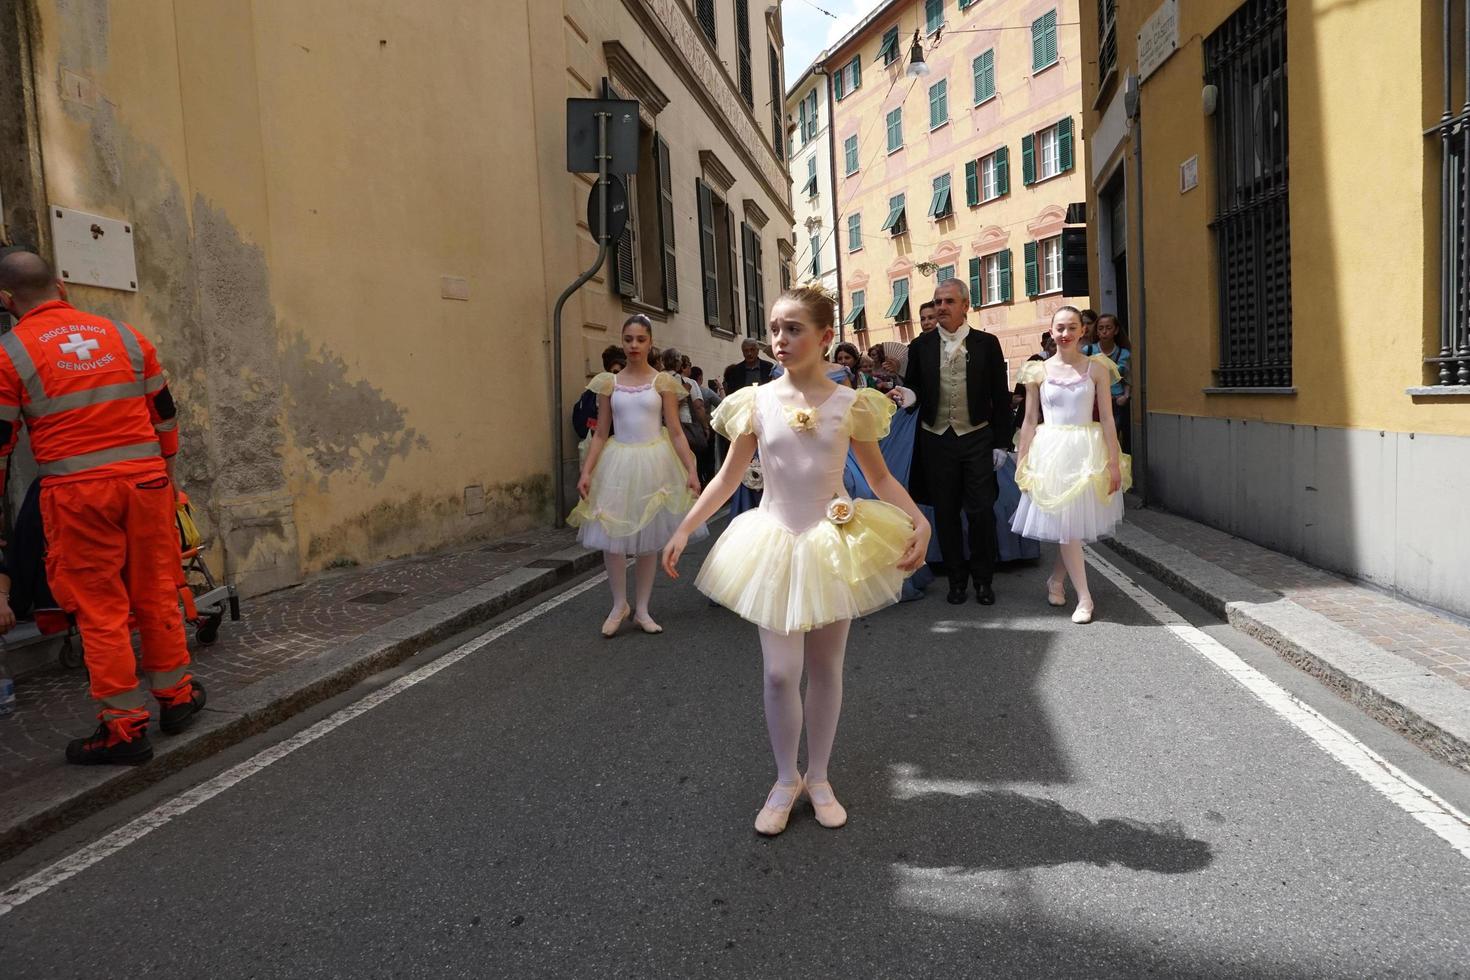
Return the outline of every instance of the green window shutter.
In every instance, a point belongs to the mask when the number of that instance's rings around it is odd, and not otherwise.
[[[1045,25],[1045,42],[1046,64],[1050,64],[1056,61],[1058,57],[1057,36],[1057,13],[1053,10],[1042,18]]]
[[[973,61],[974,88],[974,100],[977,105],[995,96],[994,71],[994,49],[984,52]]]
[[[673,205],[670,154],[667,142],[661,136],[655,135],[655,151],[659,184],[658,205],[658,218],[662,261],[661,268],[664,291],[664,308],[670,311],[678,311],[678,298],[675,239],[675,214]]]
[[[1028,186],[1034,183],[1036,179],[1035,167],[1034,134],[1025,134],[1022,139],[1023,184]]]
[[[1031,30],[1033,53],[1033,72],[1038,71],[1049,63],[1045,57],[1046,49],[1046,19],[1044,15],[1032,23]]]
[[[720,327],[718,279],[716,269],[716,239],[711,188],[698,178],[696,184],[700,232],[700,248],[703,284],[704,321],[709,327]]]
[[[995,183],[997,196],[1003,196],[1009,192],[1008,168],[1008,147],[1002,147],[995,152]]]
[[[978,161],[972,160],[966,162],[965,171],[966,199],[969,207],[976,207],[980,202],[980,194]]]
[[[755,295],[753,286],[756,274],[754,264],[755,247],[753,243],[753,230],[748,223],[741,222],[741,241],[743,253],[743,272],[746,282],[745,311],[745,327],[748,335],[753,335],[759,320],[759,315],[752,305]]]
[[[858,137],[854,135],[847,138],[844,142],[844,151],[845,171],[846,175],[856,174],[859,165],[858,158]]]
[[[845,68],[836,72],[833,81],[835,98],[839,100],[843,99],[845,95],[846,72]]]
[[[1058,125],[1058,148],[1059,172],[1065,173],[1072,170],[1074,164],[1073,141],[1073,119],[1069,116],[1061,121]]]
[[[977,257],[969,259],[969,286],[971,297],[971,305],[977,307],[983,304],[981,286],[981,259]]]
[[[947,99],[947,80],[942,79],[929,88],[930,120],[930,130],[937,128],[948,120]]]
[[[931,33],[938,29],[942,22],[943,0],[926,0],[925,8],[926,12],[926,33]]]
[[[1040,293],[1038,257],[1038,244],[1034,241],[1027,241],[1024,247],[1025,273],[1025,283],[1026,295],[1033,297]]]
[[[891,28],[884,34],[878,55],[883,61],[885,66],[890,65],[898,58],[898,27]]]
[[[889,153],[903,147],[902,124],[902,106],[891,111],[887,117],[887,146]]]
[[[754,271],[754,278],[753,285],[748,282],[747,289],[753,289],[755,296],[753,307],[754,311],[754,321],[751,328],[753,336],[760,336],[765,332],[763,263],[761,241],[759,232],[752,229],[752,244],[754,255],[751,264]]]
[[[1003,302],[1009,302],[1013,299],[1012,280],[1011,253],[1008,248],[996,254],[998,268],[999,288],[1000,293],[999,300]]]

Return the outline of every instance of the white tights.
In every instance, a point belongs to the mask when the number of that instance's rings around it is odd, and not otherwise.
[[[1059,587],[1063,580],[1063,572],[1070,579],[1079,601],[1090,605],[1092,601],[1086,575],[1086,565],[1082,540],[1060,543],[1055,565],[1049,579]]]
[[[645,620],[650,618],[648,607],[655,579],[658,557],[657,552],[636,556],[635,567],[635,604],[633,608],[635,618]],[[626,577],[627,555],[604,552],[605,567],[613,600],[612,615],[616,616],[628,605]]]
[[[850,621],[844,620],[809,632],[780,635],[765,629],[759,630],[764,662],[764,703],[768,729],[780,783],[794,784],[798,778],[798,746],[804,717],[807,730],[808,782],[826,782],[842,701],[842,672]],[[808,674],[804,713],[799,690],[804,662]]]

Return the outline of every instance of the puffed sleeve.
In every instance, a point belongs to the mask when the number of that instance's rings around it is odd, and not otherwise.
[[[599,396],[612,396],[615,385],[615,377],[612,373],[604,372],[592,377],[585,389]]]
[[[1017,377],[1017,383],[1024,386],[1039,385],[1045,381],[1046,374],[1042,361],[1028,361],[1021,368]]]
[[[1122,376],[1116,363],[1108,356],[1104,354],[1094,354],[1088,360],[1103,367],[1107,375],[1109,384],[1113,384],[1119,382]]]
[[[660,373],[655,377],[654,388],[660,394],[674,394],[678,400],[682,401],[688,398],[689,390],[683,383],[667,373]]]
[[[715,410],[711,419],[711,425],[719,433],[732,442],[740,436],[755,433],[754,423],[756,386],[751,385],[741,389],[726,397]]]
[[[866,442],[876,442],[888,434],[892,417],[898,408],[888,396],[872,388],[859,389],[849,412],[850,428],[850,438],[855,441]]]

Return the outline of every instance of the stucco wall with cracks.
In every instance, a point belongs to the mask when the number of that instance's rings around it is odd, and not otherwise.
[[[510,135],[532,130],[529,55],[500,39],[526,24],[467,0],[409,14],[387,0],[292,5],[127,3],[98,0],[20,0],[33,5],[36,98],[46,197],[51,203],[128,219],[136,229],[139,293],[76,287],[76,305],[130,321],[157,342],[181,407],[181,477],[217,541],[210,559],[249,594],[293,584],[305,574],[342,560],[368,561],[509,530],[548,517],[544,325],[547,305],[535,153],[506,150]],[[469,301],[441,297],[444,276],[467,280]],[[465,488],[483,489],[484,507],[467,508]]]

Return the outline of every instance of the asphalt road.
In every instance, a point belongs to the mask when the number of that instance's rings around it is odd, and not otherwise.
[[[659,583],[655,606],[667,634],[600,639],[607,592],[598,586],[521,625],[0,916],[0,977],[590,977],[613,976],[888,977],[1470,977],[1470,862],[1096,574],[1100,622],[1080,628],[1044,603],[1043,571],[1032,566],[1001,577],[997,607],[947,606],[937,585],[928,599],[881,612],[854,627],[848,654],[846,706],[832,773],[852,820],[843,831],[822,830],[803,805],[784,837],[759,839],[750,824],[773,777],[761,712],[759,655],[753,628],[705,602],[688,584]],[[74,832],[73,850],[257,750],[279,746],[289,727]],[[1470,784],[1368,722],[1352,719],[1356,731],[1419,770],[1452,803],[1470,799]],[[1302,678],[1285,680],[1339,720],[1352,711]],[[7,865],[0,890],[63,852]]]

